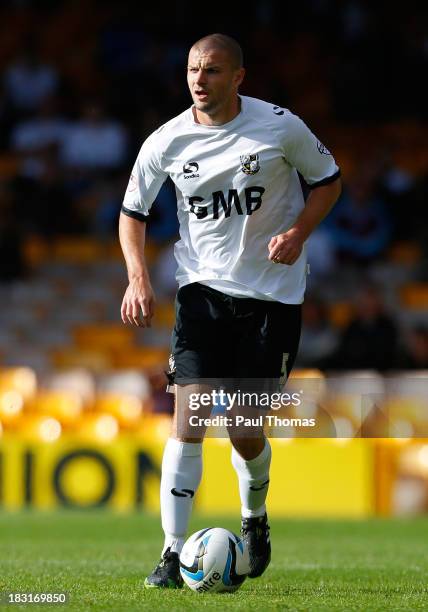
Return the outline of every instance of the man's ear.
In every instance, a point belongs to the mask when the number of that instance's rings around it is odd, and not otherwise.
[[[237,87],[239,87],[243,81],[245,76],[245,72],[246,72],[244,68],[241,68],[237,71],[236,76],[236,83]]]

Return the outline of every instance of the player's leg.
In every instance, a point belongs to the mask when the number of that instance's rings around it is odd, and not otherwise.
[[[271,548],[266,509],[266,501],[270,478],[271,448],[268,440],[264,435],[262,426],[258,425],[258,418],[266,412],[252,406],[247,409],[247,416],[257,419],[252,427],[236,427],[229,430],[232,446],[232,463],[238,476],[242,517],[241,532],[247,543],[250,559],[250,578],[258,577],[264,572],[270,561]],[[284,384],[293,366],[299,344],[301,324],[301,306],[259,301],[254,310],[257,332],[246,336],[241,348],[240,362],[242,366],[240,372],[243,380],[259,381],[249,386],[253,389],[270,389],[277,392],[278,382]],[[236,411],[245,416],[245,407],[237,407]]]
[[[191,426],[191,419],[208,418],[212,407],[201,407],[196,411],[190,410],[191,399],[212,391],[204,385],[191,384],[183,386],[176,385],[176,404],[171,435],[165,447],[162,464],[161,491],[161,508],[162,526],[165,536],[163,552],[168,548],[174,552],[180,553],[184,543],[194,498],[202,476],[202,442],[206,430],[205,426]]]
[[[269,527],[267,520],[266,501],[270,479],[271,447],[269,441],[264,435],[263,428],[254,425],[250,427],[231,427],[229,433],[232,444],[232,464],[238,477],[239,489],[241,504],[241,534],[248,546],[250,561],[250,567],[249,578],[259,577],[263,573],[270,562],[271,554]],[[244,406],[243,409],[236,410],[234,414],[251,414],[252,418],[258,419],[263,416],[264,411],[258,411]],[[232,419],[235,423],[235,415]]]
[[[194,498],[202,473],[202,442],[205,431],[205,426],[196,427],[192,425],[191,417],[201,418],[208,417],[211,411],[211,406],[200,406],[197,410],[193,410],[195,397],[199,397],[201,393],[209,393],[212,389],[205,381],[218,376],[217,368],[225,362],[218,353],[222,345],[222,333],[225,329],[220,324],[224,307],[218,300],[218,292],[214,292],[196,283],[181,288],[178,292],[176,302],[176,322],[172,339],[172,354],[174,358],[170,374],[171,382],[175,382],[176,401],[172,432],[164,451],[162,466],[161,489],[161,516],[165,538],[161,561],[150,576],[146,580],[146,586],[167,587],[181,586],[182,582],[180,574],[178,557],[185,538]]]
[[[152,573],[145,579],[145,586],[155,588],[180,588],[183,583],[179,569],[179,556],[185,540],[194,499],[202,476],[202,444],[206,429],[204,425],[192,427],[191,417],[203,418],[209,416],[212,407],[201,407],[197,412],[197,416],[190,408],[192,401],[202,393],[211,392],[205,385],[192,384],[183,386],[175,385],[175,408],[171,434],[166,444],[163,455],[160,492],[161,518],[164,535],[164,543],[160,561]]]

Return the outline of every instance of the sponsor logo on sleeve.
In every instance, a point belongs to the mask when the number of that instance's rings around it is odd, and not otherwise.
[[[329,150],[318,140],[317,141],[317,148],[320,154],[329,155],[331,156],[331,154]]]
[[[130,192],[131,192],[135,191],[137,188],[137,179],[135,175],[133,174],[132,173],[129,181],[128,190]]]

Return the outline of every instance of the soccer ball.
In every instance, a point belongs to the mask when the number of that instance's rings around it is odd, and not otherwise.
[[[222,528],[207,528],[194,533],[185,543],[180,556],[180,571],[184,581],[191,589],[199,593],[233,591],[237,590],[243,583],[249,570],[249,564],[248,551],[243,541],[232,532]]]

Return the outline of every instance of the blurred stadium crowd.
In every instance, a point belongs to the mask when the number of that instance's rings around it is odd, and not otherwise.
[[[245,50],[247,77],[242,92],[287,107],[299,114],[334,153],[343,173],[344,192],[332,213],[309,241],[310,277],[298,366],[328,371],[365,369],[381,372],[428,369],[428,296],[426,203],[428,194],[427,90],[422,86],[428,63],[427,9],[422,3],[406,12],[398,4],[357,0],[303,0],[296,5],[272,1],[220,4],[210,22],[191,18],[198,7],[180,4],[116,2],[11,0],[2,2],[0,14],[0,360],[2,368],[26,366],[37,374],[41,390],[58,387],[57,370],[83,368],[92,377],[88,393],[111,391],[112,370],[140,370],[150,385],[150,410],[171,412],[171,398],[164,391],[169,338],[174,318],[173,298],[175,290],[173,247],[177,231],[174,188],[166,182],[153,208],[148,230],[148,256],[158,301],[154,328],[136,332],[121,325],[119,309],[127,279],[117,239],[117,219],[132,164],[144,138],[158,126],[191,104],[185,81],[186,56],[191,43],[212,30],[235,35]],[[148,399],[143,381],[130,375],[128,388],[119,383],[118,390],[138,388],[137,397]],[[4,373],[3,390],[14,388]]]

